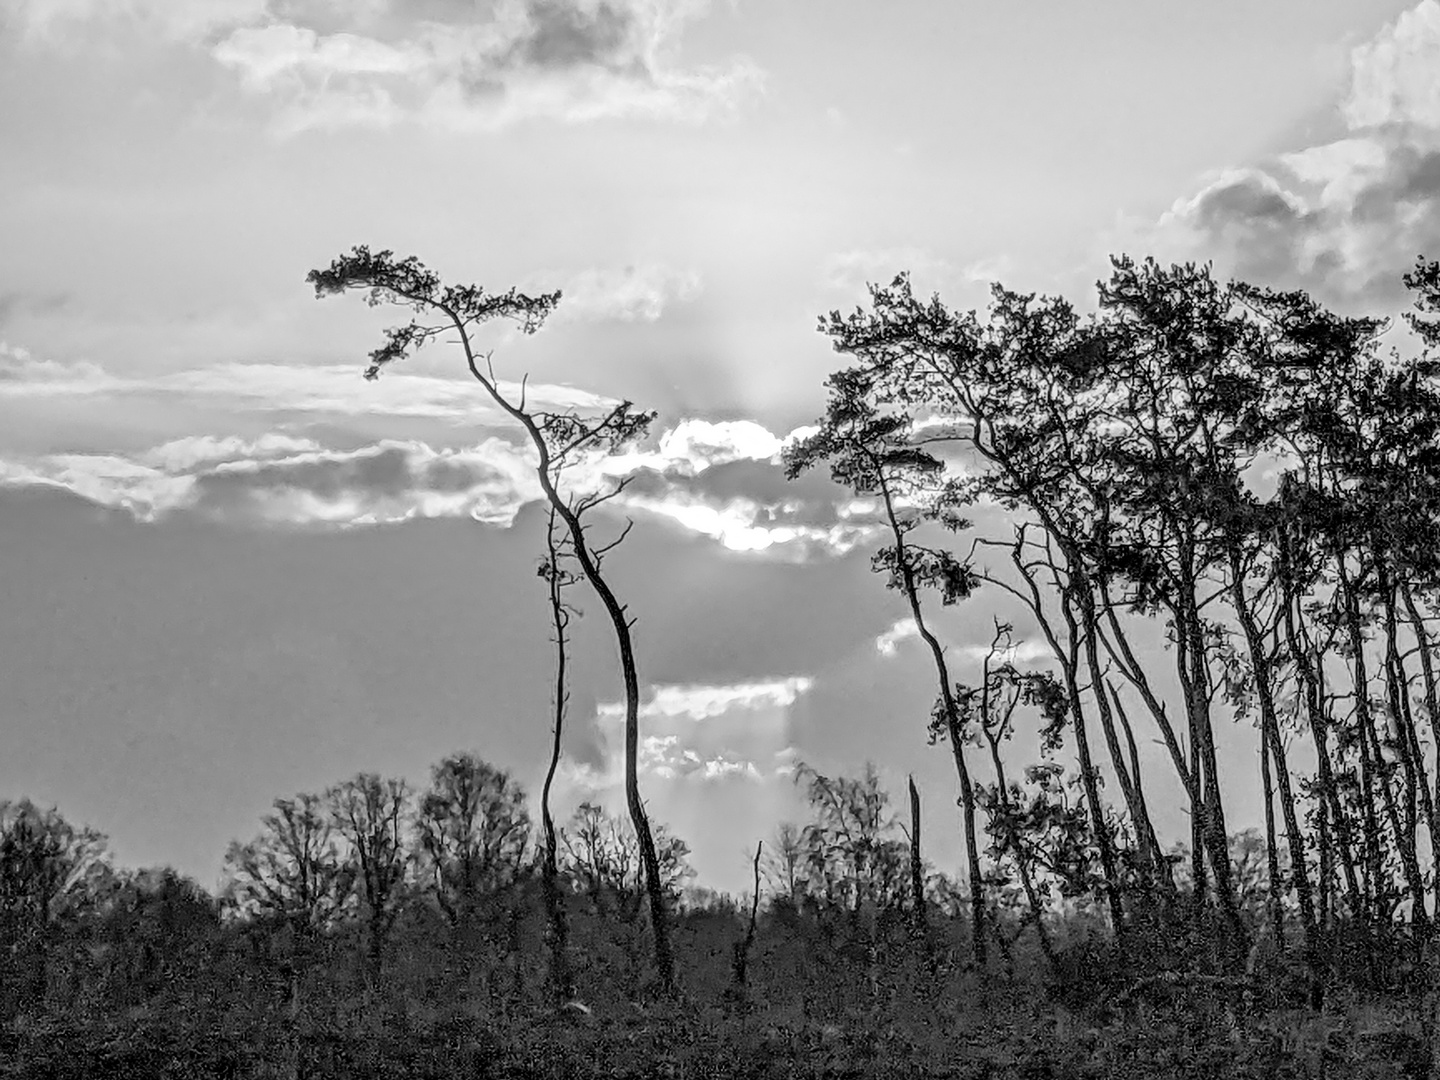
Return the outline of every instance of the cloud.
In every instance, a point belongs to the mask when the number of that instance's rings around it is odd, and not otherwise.
[[[467,422],[501,417],[474,381],[396,370],[367,385],[357,365],[301,365],[229,363],[152,375],[117,375],[91,363],[65,363],[37,359],[26,350],[0,344],[0,397],[84,397],[88,396],[211,399],[231,410],[418,417]],[[567,386],[532,383],[526,385],[527,402],[537,408],[600,411],[616,404],[615,399]],[[519,384],[501,381],[501,390],[518,397]]]
[[[761,87],[758,69],[742,60],[723,67],[682,68],[674,62],[681,29],[708,6],[701,0],[500,0],[484,19],[479,5],[432,5],[414,12],[396,0],[365,29],[318,29],[305,19],[272,16],[260,25],[239,26],[210,49],[215,60],[236,74],[242,89],[275,102],[283,132],[361,124],[383,126],[406,121],[459,130],[492,129],[535,116],[574,122],[617,117],[645,117],[697,122],[732,111]]]
[[[559,317],[579,320],[657,321],[669,304],[693,301],[701,292],[701,280],[698,272],[651,264],[626,266],[618,269],[591,269],[574,276],[562,286],[563,301],[558,310]]]
[[[739,58],[723,66],[682,67],[676,59],[683,26],[706,12],[708,0],[498,0],[485,4],[455,0],[184,0],[13,0],[3,18],[29,45],[55,48],[110,47],[123,27],[144,38],[204,49],[218,65],[234,74],[240,90],[273,105],[276,131],[292,135],[308,129],[417,123],[446,130],[485,130],[537,117],[573,122],[632,116],[694,123],[731,114],[762,89],[763,77],[753,63]]]
[[[752,421],[711,421],[700,419],[684,419],[660,435],[656,448],[650,450],[638,449],[609,458],[604,467],[619,476],[642,469],[682,473],[691,477],[712,467],[739,461],[765,461],[778,464],[780,454],[788,439],[777,436],[761,425]]]
[[[877,506],[845,498],[826,477],[815,471],[793,481],[785,478],[780,453],[797,433],[781,437],[752,422],[683,421],[660,438],[656,449],[643,448],[604,463],[604,469],[629,477],[628,486],[615,502],[618,507],[658,516],[687,531],[709,537],[731,551],[764,555],[792,561],[845,555],[883,534]]]
[[[1184,258],[1214,258],[1235,275],[1259,282],[1311,289],[1330,299],[1361,302],[1394,301],[1402,291],[1400,277],[1418,255],[1440,246],[1440,1],[1424,0],[1351,53],[1351,87],[1338,112],[1348,128],[1343,138],[1299,149],[1252,167],[1225,169],[1210,177],[1197,193],[1178,199],[1147,237],[1154,247]]]
[[[394,523],[420,518],[467,517],[507,528],[524,505],[541,498],[530,449],[520,440],[491,435],[474,444],[439,448],[420,440],[387,439],[339,450],[293,428],[252,437],[205,435],[181,437],[134,455],[67,453],[42,455],[0,463],[0,485],[57,487],[149,522],[179,511],[239,524],[345,527]],[[797,561],[843,555],[873,538],[881,527],[839,507],[819,480],[785,481],[774,455],[785,441],[750,421],[719,422],[691,419],[661,433],[653,447],[612,459],[600,457],[579,464],[566,475],[567,488],[578,495],[602,493],[627,476],[627,488],[605,505],[607,512],[659,519],[687,532],[714,540],[729,550]]]
[[[171,441],[154,448],[143,455],[141,461],[168,473],[186,472],[202,465],[248,460],[283,458],[294,454],[319,452],[322,448],[313,440],[273,432],[251,440],[238,437],[192,436]]]
[[[896,621],[890,628],[875,638],[875,646],[878,653],[886,658],[897,656],[899,646],[902,642],[919,637],[919,629],[913,618],[905,618]]]
[[[676,488],[659,497],[627,493],[621,496],[620,504],[668,519],[688,531],[709,537],[735,552],[765,552],[773,549],[786,557],[802,560],[821,554],[840,556],[873,539],[880,529],[874,525],[782,523],[781,519],[788,515],[799,516],[805,505],[797,501],[766,505],[749,498],[735,498],[719,504]]]
[[[0,395],[21,396],[30,393],[45,393],[66,392],[70,388],[85,388],[84,392],[97,393],[109,390],[114,383],[98,365],[83,362],[69,363],[36,357],[24,348],[0,341]]]
[[[654,685],[639,710],[642,734],[637,761],[642,772],[660,779],[696,783],[739,776],[756,782],[775,776],[791,755],[788,712],[815,684],[805,675],[726,685]],[[569,766],[569,775],[575,785],[594,791],[624,783],[624,702],[611,702],[598,705],[595,720],[600,747],[598,764]]]
[[[128,511],[140,521],[152,521],[168,511],[192,503],[195,483],[194,476],[172,474],[120,456],[102,455],[63,454],[49,456],[37,462],[0,461],[0,487],[47,487],[69,492],[101,506]]]
[[[141,521],[154,521],[175,512],[193,512],[209,519],[244,524],[358,526],[436,517],[466,517],[507,527],[524,504],[540,496],[530,465],[515,447],[495,437],[469,448],[436,450],[422,443],[387,440],[352,451],[322,450],[313,441],[276,433],[252,440],[203,436],[172,441],[133,459],[113,455],[55,454],[24,462],[0,462],[0,485],[58,487],[105,507],[128,511]]]
[[[1357,46],[1352,53],[1352,89],[1342,112],[1351,129],[1379,127],[1394,124],[1440,128],[1440,5],[1433,0],[1424,0],[1411,10],[1401,14],[1391,26],[1367,43]]]
[[[418,442],[385,441],[352,452],[305,452],[271,460],[222,461],[196,480],[195,509],[211,517],[291,525],[332,524],[348,526],[392,523],[420,518],[467,517],[508,528],[523,505],[540,495],[531,466],[511,444],[492,438],[471,448],[437,450]]]
[[[10,0],[4,22],[18,28],[23,39],[33,45],[54,45],[72,42],[88,29],[94,29],[99,37],[109,33],[117,23],[133,23],[142,31],[172,42],[194,42],[225,29],[265,17],[268,0],[80,0]]]
[[[68,401],[137,399],[171,410],[176,398],[216,414],[255,414],[239,432],[190,435],[126,456],[73,453],[11,460],[0,483],[55,485],[148,521],[182,510],[228,521],[293,525],[360,525],[402,521],[417,517],[468,517],[507,526],[526,501],[539,498],[531,458],[507,417],[488,405],[471,381],[397,371],[367,385],[349,365],[228,364],[152,375],[118,376],[92,364],[40,360],[21,348],[0,344],[0,402],[23,408],[36,399]],[[717,542],[730,551],[797,561],[844,555],[880,534],[875,506],[838,496],[819,473],[788,482],[781,467],[781,453],[802,431],[779,435],[753,421],[685,418],[623,453],[578,459],[566,473],[566,484],[579,495],[602,493],[623,479],[627,488],[607,504],[606,512],[646,517]],[[348,418],[383,417],[444,421],[482,442],[436,446],[433,427],[417,438],[336,447],[313,434]],[[612,407],[614,400],[571,387],[531,383],[526,392],[531,407],[596,413]],[[520,387],[501,383],[512,398]]]
[[[703,879],[738,892],[746,880],[755,840],[771,833],[775,821],[789,818],[797,809],[793,781],[792,715],[815,685],[811,677],[795,675],[721,685],[675,684],[652,686],[640,712],[640,739],[637,756],[642,789],[652,820],[663,823],[692,846],[691,861]],[[598,705],[594,723],[599,753],[593,764],[564,763],[561,800],[591,799],[624,814],[624,704],[613,702]]]

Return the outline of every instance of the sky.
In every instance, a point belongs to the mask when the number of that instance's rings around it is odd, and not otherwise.
[[[400,318],[346,297],[317,303],[304,275],[358,243],[418,256],[449,281],[564,292],[561,308],[538,335],[486,328],[500,378],[553,406],[599,407],[619,397],[659,411],[652,439],[605,468],[636,479],[613,507],[636,527],[607,565],[635,617],[643,689],[641,782],[652,814],[688,840],[703,884],[741,891],[755,843],[801,812],[791,775],[796,760],[851,774],[872,758],[897,796],[912,771],[927,803],[927,857],[953,871],[960,853],[953,765],[925,736],[932,681],[899,599],[867,571],[879,538],[873,514],[817,474],[786,483],[777,457],[787,438],[824,411],[824,377],[840,364],[815,322],[901,270],[957,308],[983,307],[990,282],[1087,298],[1112,252],[1204,261],[1258,283],[1307,288],[1342,310],[1391,313],[1406,303],[1399,278],[1419,254],[1440,255],[1440,1],[1310,0],[989,4],[899,0],[127,0],[0,0],[0,798],[30,796],[105,831],[124,864],[172,864],[213,887],[229,840],[252,836],[271,801],[367,770],[423,783],[430,764],[459,749],[481,753],[538,791],[549,739],[551,676],[539,493],[517,433],[480,400],[455,351],[431,347],[371,384],[359,377],[382,327]],[[589,797],[621,810],[620,682],[600,607],[581,595],[561,809]],[[973,672],[1004,602],[981,597],[939,620],[962,676]],[[1254,758],[1254,732],[1237,726],[1223,736],[1238,777]],[[1227,791],[1233,826],[1255,822],[1257,801],[1241,781]],[[1163,806],[1161,827],[1178,838],[1186,827],[1176,799]]]

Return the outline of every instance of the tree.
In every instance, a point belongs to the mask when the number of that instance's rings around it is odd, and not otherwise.
[[[1062,385],[1094,344],[1070,305],[1059,299],[1041,300],[995,287],[989,324],[982,324],[974,313],[954,315],[937,298],[926,304],[915,297],[904,274],[887,287],[871,288],[871,307],[846,316],[834,311],[820,324],[837,351],[855,357],[855,365],[831,377],[831,386],[844,386],[845,397],[866,401],[869,408],[918,413],[927,422],[924,451],[934,457],[947,449],[966,454],[976,469],[962,490],[967,501],[983,497],[1005,509],[1030,514],[1047,535],[1043,550],[1069,632],[1069,651],[1049,634],[1064,672],[1087,806],[1103,870],[1103,885],[1116,934],[1123,933],[1124,919],[1114,844],[1105,821],[1097,763],[1093,760],[1082,699],[1079,646],[1094,642],[1094,573],[1087,546],[1104,527],[1095,499],[1075,469],[1072,433],[1085,429],[1090,405]],[[1113,720],[1102,697],[1094,698],[1103,725]],[[1095,657],[1087,651],[1092,685],[1096,684]]]
[[[805,849],[801,828],[793,822],[783,822],[777,826],[769,847],[762,860],[762,872],[766,884],[777,899],[783,901],[793,907],[797,907],[804,892],[805,874],[804,869]]]
[[[542,856],[542,885],[547,912],[551,988],[558,1005],[574,998],[573,979],[568,958],[568,926],[559,883],[557,832],[551,809],[551,792],[561,756],[563,730],[569,698],[567,675],[569,623],[576,610],[564,601],[562,590],[578,581],[563,563],[564,539],[557,535],[557,515],[552,506],[547,526],[547,557],[539,566],[538,575],[546,581],[556,656],[551,752],[542,789],[541,804],[544,845]]]
[[[101,968],[100,979],[105,1002],[122,1011],[158,999],[182,999],[188,984],[201,977],[213,964],[220,928],[219,912],[215,900],[198,884],[170,867],[120,872],[115,888],[103,905],[96,938]]]
[[[412,792],[404,779],[383,779],[375,773],[361,773],[326,792],[333,825],[343,843],[349,874],[353,877],[365,932],[365,970],[368,992],[373,992],[379,985],[386,941],[404,900],[404,889],[411,855],[407,841],[410,824]]]
[[[797,764],[794,779],[803,786],[814,817],[802,832],[808,891],[854,915],[902,906],[909,888],[909,844],[898,834],[897,821],[889,809],[889,796],[881,784],[878,770],[869,762],[859,777],[828,777],[804,762]]]
[[[952,530],[964,526],[956,511],[958,485],[946,482],[944,463],[913,442],[913,418],[904,411],[881,412],[866,395],[873,384],[844,372],[831,376],[828,411],[816,433],[786,448],[786,475],[791,479],[822,461],[829,461],[832,478],[861,496],[879,495],[892,541],[873,558],[872,569],[889,574],[888,586],[903,594],[917,632],[931,653],[939,689],[938,713],[951,749],[961,791],[960,803],[971,891],[972,942],[976,963],[983,967],[986,959],[983,882],[978,849],[975,790],[965,753],[965,733],[944,648],[926,621],[920,591],[922,587],[936,588],[946,606],[970,595],[976,580],[971,569],[946,551],[918,544],[909,537],[925,516],[943,521]]]
[[[353,898],[354,875],[345,864],[331,813],[323,796],[303,792],[294,797],[275,800],[272,813],[263,816],[261,832],[247,843],[232,842],[225,858],[226,885],[222,895],[226,906],[239,916],[272,921],[290,930],[299,947],[334,925]]]
[[[647,883],[639,846],[631,827],[615,818],[598,804],[586,800],[575,809],[567,827],[560,830],[559,839],[567,854],[563,871],[579,884],[597,901],[610,897],[638,896]],[[655,843],[658,855],[660,885],[667,900],[672,904],[680,898],[686,882],[695,875],[688,861],[690,846],[681,838],[673,835],[661,824],[655,828]]]
[[[415,825],[420,865],[428,888],[453,928],[466,925],[474,918],[486,898],[513,884],[525,870],[525,858],[532,828],[523,788],[506,772],[470,753],[449,755],[433,767],[429,787],[421,794]]]
[[[42,809],[26,798],[18,802],[0,801],[0,995],[0,1017],[7,1018],[15,1011],[38,1003],[45,994],[52,953],[66,924],[72,923],[95,904],[108,869],[105,837],[92,829],[70,825],[55,808]]]
[[[306,792],[289,799],[276,799],[273,812],[262,817],[262,832],[246,844],[232,843],[224,861],[227,881],[221,900],[231,912],[256,922],[261,933],[281,931],[284,948],[280,963],[288,994],[289,1073],[296,1080],[303,1074],[306,1057],[302,1019],[307,998],[305,984],[322,934],[334,926],[353,899],[354,876],[342,856],[330,813],[322,796]]]
[[[515,401],[502,390],[489,357],[476,352],[470,331],[495,318],[516,320],[527,334],[535,332],[560,301],[559,292],[533,297],[514,291],[491,295],[476,285],[443,286],[438,276],[413,257],[397,260],[390,251],[372,252],[360,245],[322,270],[312,270],[307,277],[318,298],[361,289],[372,305],[391,303],[440,320],[435,325],[414,320],[386,331],[384,344],[372,352],[366,378],[375,378],[387,366],[445,333],[456,333],[470,374],[499,408],[524,430],[537,456],[536,474],[547,502],[564,525],[576,564],[604,606],[614,633],[620,660],[625,706],[625,783],[627,807],[645,871],[656,962],[663,993],[674,992],[675,976],[660,862],[638,785],[640,687],[631,628],[633,621],[602,571],[605,558],[627,535],[596,546],[583,522],[586,514],[621,492],[625,479],[605,493],[577,496],[561,492],[561,473],[577,456],[611,452],[645,434],[655,414],[636,410],[624,400],[597,418],[583,416],[575,410],[553,413],[529,409],[523,380]]]

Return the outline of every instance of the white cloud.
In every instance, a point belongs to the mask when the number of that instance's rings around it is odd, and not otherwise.
[[[272,432],[250,441],[239,437],[192,436],[176,439],[156,447],[142,455],[141,461],[168,473],[185,472],[203,464],[250,459],[282,458],[292,454],[320,451],[321,446],[313,440]]]
[[[49,487],[70,492],[104,507],[128,511],[141,521],[151,521],[170,510],[190,503],[194,496],[195,478],[187,475],[176,476],[119,456],[103,455],[63,454],[50,456],[38,462],[14,462],[0,460],[0,487]]]
[[[814,683],[808,676],[791,676],[731,684],[653,686],[642,709],[637,760],[644,798],[652,821],[663,823],[692,846],[692,861],[702,878],[739,891],[747,880],[755,840],[771,833],[775,821],[791,817],[800,810],[791,775],[796,757],[791,738],[792,715]],[[624,814],[624,714],[620,703],[602,703],[594,719],[599,753],[592,764],[565,763],[558,801],[574,803],[587,798]]]
[[[645,467],[664,472],[677,470],[688,475],[695,475],[715,465],[745,460],[777,462],[786,441],[754,421],[712,421],[691,418],[682,420],[661,434],[654,449],[637,449],[608,458],[603,469],[613,475],[622,475]]]
[[[111,389],[114,381],[97,365],[85,362],[69,363],[35,357],[27,349],[0,341],[0,396],[21,396],[79,392],[96,393]]]
[[[768,507],[753,499],[735,498],[718,503],[682,490],[675,490],[660,496],[624,494],[617,502],[628,508],[638,509],[669,519],[689,531],[712,538],[731,550],[739,552],[761,552],[777,548],[794,557],[803,558],[814,551],[843,556],[878,535],[881,527],[873,525],[850,525],[768,524],[763,519],[779,507]]]
[[[700,275],[692,270],[682,270],[658,264],[643,264],[614,269],[591,269],[574,276],[562,286],[563,300],[556,313],[562,318],[586,320],[657,321],[669,304],[690,302],[701,293]]]
[[[740,778],[757,782],[780,775],[776,770],[789,759],[789,710],[813,687],[813,680],[805,675],[726,685],[659,685],[652,688],[640,711],[642,734],[637,751],[637,765],[643,773],[663,780],[701,782]],[[595,721],[600,747],[600,762],[592,766],[570,766],[569,777],[574,784],[591,791],[611,790],[623,783],[624,702],[599,704]]]
[[[153,375],[127,376],[114,374],[90,363],[67,364],[37,360],[23,349],[0,345],[0,397],[71,396],[137,396],[212,399],[229,409],[280,412],[329,413],[338,416],[397,416],[483,422],[502,417],[474,381],[397,370],[366,384],[357,365],[224,364]],[[529,382],[526,387],[527,403],[536,408],[600,411],[615,405],[616,399],[565,386]],[[501,391],[518,398],[520,384],[501,380]]]
[[[661,685],[652,688],[651,695],[641,708],[642,717],[687,718],[694,721],[708,720],[738,710],[753,710],[759,708],[786,708],[813,687],[813,679],[798,676],[782,679],[730,685]],[[598,713],[603,716],[623,716],[623,703],[599,706]]]
[[[1355,48],[1351,55],[1352,81],[1350,94],[1343,106],[1343,115],[1352,130],[1396,124],[1440,128],[1440,2],[1423,0],[1414,8],[1401,14],[1396,21],[1370,41]]]
[[[1054,657],[1052,651],[1046,642],[1038,640],[1022,640],[1001,651],[998,655],[998,662],[1023,663],[1032,663],[1036,661],[1052,661]],[[991,646],[987,645],[971,645],[958,649],[959,654],[970,661],[981,663],[990,655]]]
[[[875,646],[878,653],[886,657],[893,657],[897,655],[899,646],[902,642],[919,637],[919,629],[913,618],[906,618],[897,621],[886,631],[876,637]]]

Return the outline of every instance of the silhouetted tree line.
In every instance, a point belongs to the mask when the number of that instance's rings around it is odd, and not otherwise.
[[[440,1068],[411,1059],[443,1053],[446,1028],[469,1021],[515,1022],[549,1011],[583,1020],[605,1005],[638,1008],[659,986],[644,915],[643,862],[630,824],[585,801],[557,831],[556,882],[567,938],[563,989],[550,966],[543,833],[532,826],[525,793],[509,774],[472,754],[456,754],[437,763],[424,790],[373,774],[359,774],[324,791],[277,799],[252,839],[230,845],[217,895],[168,868],[129,871],[113,865],[103,836],[25,800],[0,805],[0,1018],[5,1050],[34,1065],[48,1052],[74,1055],[74,1075],[135,1075],[201,1051],[214,1075],[349,1075],[345,1069]],[[806,826],[784,826],[765,860],[757,854],[751,904],[693,886],[686,843],[658,824],[654,834],[662,881],[692,999],[743,1011],[791,1004],[808,1016],[839,1016],[855,1001],[890,1001],[904,980],[915,998],[956,966],[959,933],[930,933],[922,950],[912,950],[910,849],[873,767],[857,778],[830,778],[800,766],[815,816]],[[954,882],[926,868],[928,910],[952,920],[964,905]]]
[[[787,453],[791,475],[824,461],[837,481],[878,502],[893,539],[874,565],[908,600],[920,635],[932,644],[941,687],[932,734],[953,746],[972,881],[984,876],[975,853],[979,811],[998,873],[1019,882],[1043,947],[1044,905],[1032,873],[1045,866],[1065,891],[1102,900],[1117,952],[1153,955],[1173,937],[1178,900],[1216,946],[1215,967],[1234,971],[1249,961],[1257,930],[1242,916],[1223,789],[1262,783],[1270,893],[1262,929],[1279,949],[1298,933],[1317,1003],[1337,963],[1381,981],[1418,962],[1432,934],[1437,767],[1434,629],[1440,525],[1440,369],[1429,351],[1440,341],[1440,268],[1422,261],[1405,280],[1416,296],[1405,349],[1383,347],[1388,321],[1339,315],[1305,294],[1216,281],[1209,269],[1119,259],[1091,315],[1062,299],[995,289],[987,318],[915,297],[905,276],[872,291],[870,308],[830,315],[820,327],[854,363],[830,378],[831,400],[820,430]],[[1046,645],[1050,663],[1028,670],[1008,660],[1011,626],[1000,624],[977,684],[954,684],[924,619],[921,595],[954,605],[981,588],[1003,593]],[[1154,828],[1137,741],[1158,739],[1167,750],[1166,788],[1182,792],[1193,827],[1184,890]],[[1034,717],[1046,760],[1009,780],[1001,751],[1018,714]],[[1216,744],[1255,730],[1258,776],[1221,776]],[[1003,507],[1011,536],[977,535],[963,515],[977,506]],[[988,754],[995,782],[972,784],[967,754]],[[1079,772],[1069,784],[1054,751],[1073,748]],[[978,962],[983,962],[983,904],[972,915]]]
[[[232,845],[218,897],[169,870],[123,871],[110,865],[102,836],[24,801],[0,806],[0,1052],[14,1075],[195,1075],[333,1075],[508,1075],[537,1056],[568,1054],[566,1070],[600,1068],[582,1040],[635,1053],[635,1076],[680,1059],[616,1017],[665,1015],[717,1061],[732,1051],[725,1029],[699,1017],[772,1019],[751,1048],[773,1070],[796,1070],[795,1046],[869,1070],[892,1058],[903,1072],[957,1050],[953,1039],[920,1060],[896,1017],[956,1018],[967,1010],[1075,1009],[1152,1034],[1163,1001],[1214,1019],[1233,1049],[1269,1007],[1319,1006],[1338,995],[1430,992],[1435,955],[1435,808],[1440,796],[1436,653],[1440,573],[1440,264],[1421,261],[1405,278],[1415,302],[1402,327],[1331,311],[1308,295],[1216,280],[1208,268],[1116,259],[1094,310],[997,286],[984,316],[915,296],[905,275],[819,326],[846,358],[817,429],[784,452],[790,476],[824,465],[886,532],[872,568],[901,597],[933,675],[934,709],[915,721],[953,760],[965,873],[952,879],[924,859],[920,791],[901,814],[874,769],[839,777],[796,766],[810,818],[783,825],[756,850],[750,903],[691,887],[686,844],[646,816],[638,781],[639,674],[627,609],[604,577],[604,560],[630,531],[598,540],[588,515],[624,490],[571,491],[565,470],[623,448],[654,419],[625,401],[600,417],[536,411],[503,386],[468,334],[498,316],[535,331],[560,299],[447,286],[418,262],[360,248],[310,277],[319,295],[356,289],[427,318],[388,331],[367,377],[442,334],[458,333],[470,373],[530,438],[551,513],[543,561],[556,657],[552,743],[537,831],[515,780],[472,754],[445,758],[423,791],[371,774],[276,802],[251,841]],[[571,587],[592,589],[613,627],[625,690],[626,812],[624,821],[589,803],[559,826],[549,806],[566,712]],[[978,593],[990,596],[978,670],[958,671],[945,631]],[[1227,796],[1259,784],[1264,828],[1236,834],[1227,818]],[[1192,826],[1182,843],[1160,836],[1151,808],[1178,797]],[[1253,767],[1223,776],[1218,747],[1253,738]],[[1159,1063],[1190,1024],[1133,1053]],[[1049,1075],[1017,1056],[1014,1075]]]

